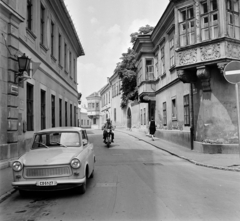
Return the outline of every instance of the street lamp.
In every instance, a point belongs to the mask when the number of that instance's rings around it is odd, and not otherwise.
[[[15,82],[20,78],[25,80],[30,78],[29,76],[25,76],[23,75],[24,71],[28,71],[29,69],[31,59],[26,56],[25,53],[20,57],[18,57],[18,61],[19,71],[16,75],[15,78]]]

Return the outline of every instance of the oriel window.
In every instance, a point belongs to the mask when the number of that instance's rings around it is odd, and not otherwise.
[[[193,6],[189,6],[180,10],[179,15],[179,21],[180,39],[180,46],[182,47],[187,45],[191,45],[195,43],[195,19]]]
[[[210,39],[214,39],[218,37],[219,28],[218,25],[218,9],[217,0],[208,0],[200,2],[201,23],[201,35],[202,41],[208,40]]]
[[[30,30],[32,30],[32,0],[27,0],[27,28]]]
[[[228,27],[228,31],[229,37],[237,39],[240,39],[240,29],[239,12],[239,0],[227,0],[227,15]]]

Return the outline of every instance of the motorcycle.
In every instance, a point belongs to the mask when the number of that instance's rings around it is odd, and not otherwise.
[[[106,131],[106,144],[109,149],[111,142],[111,131],[112,130],[108,129]]]

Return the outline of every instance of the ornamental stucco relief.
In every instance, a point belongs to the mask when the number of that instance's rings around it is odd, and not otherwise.
[[[189,50],[182,52],[179,53],[179,65],[185,65],[195,63],[197,62],[197,49],[192,49],[190,50]]]
[[[235,58],[236,59],[240,59],[240,46],[236,44],[232,43],[229,43],[228,41],[227,46],[227,57]]]
[[[212,44],[214,45],[210,45],[203,47],[200,48],[201,56],[201,60],[204,61],[217,59],[221,57],[220,48],[220,44]]]

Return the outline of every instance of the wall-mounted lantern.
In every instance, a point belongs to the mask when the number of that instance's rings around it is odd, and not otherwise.
[[[20,57],[18,57],[18,61],[19,71],[15,76],[15,81],[16,83],[18,79],[20,79],[24,81],[25,80],[29,79],[31,78],[27,75],[24,75],[24,72],[29,70],[30,66],[30,63],[31,59],[26,56],[25,53]]]

